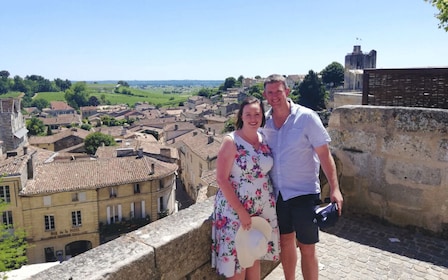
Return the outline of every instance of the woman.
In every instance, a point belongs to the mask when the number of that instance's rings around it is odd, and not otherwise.
[[[273,161],[271,152],[258,130],[265,122],[264,110],[260,100],[251,96],[243,101],[238,112],[235,132],[230,133],[224,137],[217,159],[217,181],[219,188],[215,198],[215,209],[213,215],[212,242],[212,267],[216,267],[217,273],[231,279],[261,279],[260,260],[255,261],[254,265],[244,269],[239,263],[234,241],[237,230],[241,227],[246,230],[251,229],[251,216],[260,216],[266,219],[272,227],[271,239],[268,244],[267,254],[261,259],[276,261],[279,259],[279,236],[275,206],[275,199],[271,182],[268,173],[272,167]]]

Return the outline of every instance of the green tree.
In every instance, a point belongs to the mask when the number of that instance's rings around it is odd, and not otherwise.
[[[325,68],[321,71],[322,78],[322,82],[327,85],[331,87],[337,87],[343,84],[344,80],[344,68],[341,63],[335,62],[333,62],[330,64]]]
[[[70,89],[67,89],[64,96],[68,104],[72,107],[76,109],[79,109],[80,107],[88,105],[89,99],[89,94],[87,91],[87,87],[85,82],[77,82],[71,86]]]
[[[201,88],[198,92],[197,96],[201,96],[209,98],[214,94],[214,91],[212,89],[208,88]]]
[[[100,102],[96,96],[90,96],[89,98],[88,105],[91,106],[96,106],[100,105]]]
[[[0,272],[4,272],[10,270],[19,268],[23,265],[27,263],[26,250],[28,247],[26,240],[26,233],[23,229],[13,228],[13,223],[12,219],[9,224],[5,223],[6,217],[10,218],[10,215],[5,215],[9,212],[6,211],[7,203],[0,199],[0,214],[3,218],[3,222],[0,223]],[[0,277],[2,277],[1,273]]]
[[[233,131],[236,129],[236,122],[235,118],[229,118],[225,123],[224,130],[223,128],[223,133],[225,133]]]
[[[438,27],[444,29],[447,33],[448,31],[448,1],[446,0],[424,0],[427,2],[431,3],[431,5],[435,6],[439,11],[439,12],[436,16],[440,22]]]
[[[219,89],[224,91],[228,89],[228,88],[232,88],[234,87],[236,83],[236,79],[233,77],[229,77],[227,78],[226,78],[224,82],[219,88]]]
[[[9,78],[10,74],[7,70],[1,70],[0,73],[0,77],[1,79],[5,79]]]
[[[30,135],[45,135],[46,128],[44,124],[41,120],[36,117],[32,117],[32,118],[26,121],[26,127],[28,130]]]
[[[45,99],[41,98],[37,98],[35,99],[31,102],[31,106],[36,107],[37,107],[41,112],[43,108],[45,108],[49,107],[49,102]]]
[[[243,75],[240,75],[237,80],[235,84],[235,87],[241,87],[243,83],[244,77]]]
[[[86,136],[84,143],[85,148],[88,153],[93,155],[100,146],[104,144],[106,146],[112,146],[116,145],[116,143],[114,139],[111,135],[107,135],[99,132],[95,132]]]
[[[316,111],[320,110],[325,109],[326,92],[321,80],[318,76],[316,72],[310,70],[308,74],[307,74],[302,82],[296,88],[299,93],[295,92],[292,94],[298,95],[298,100],[297,98],[298,103],[304,106]]]
[[[263,83],[257,83],[253,85],[248,89],[248,93],[253,96],[261,100],[263,99],[263,95],[264,87]]]
[[[29,87],[25,84],[25,82],[20,76],[16,75],[17,76],[14,76],[12,88],[10,88],[14,91],[18,91],[21,92],[26,93],[30,91]]]
[[[119,80],[121,81],[118,81],[117,85],[118,84],[125,87],[129,87],[129,84],[125,81]]]
[[[66,79],[65,81],[59,78],[58,78],[54,80],[55,85],[58,89],[60,91],[64,91],[70,88],[71,87],[71,83],[70,81]]]

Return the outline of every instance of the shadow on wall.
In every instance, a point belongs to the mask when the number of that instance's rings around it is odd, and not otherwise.
[[[321,191],[321,199],[323,200],[328,197],[330,196],[330,188],[327,177],[326,177],[324,172],[323,172],[322,168],[320,168],[319,179],[320,179]],[[335,154],[332,154],[333,157],[335,162],[337,172],[337,176],[339,184],[340,189],[343,195],[344,195],[342,186],[341,185],[341,180],[343,168],[342,163],[339,159]]]

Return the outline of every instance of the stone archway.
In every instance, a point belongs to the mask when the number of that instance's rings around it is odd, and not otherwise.
[[[92,247],[92,245],[91,241],[85,240],[81,240],[79,241],[75,241],[70,243],[65,246],[65,250],[66,258],[68,258],[73,257],[91,249]]]

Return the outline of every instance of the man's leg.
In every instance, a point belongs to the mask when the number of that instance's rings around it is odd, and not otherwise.
[[[317,280],[318,278],[318,261],[316,253],[315,244],[303,244],[299,242],[299,246],[301,253],[301,263],[302,273],[304,280]]]
[[[296,271],[297,260],[296,237],[295,232],[285,234],[280,234],[280,243],[281,247],[280,258],[282,264],[285,277],[285,280],[294,280]]]

